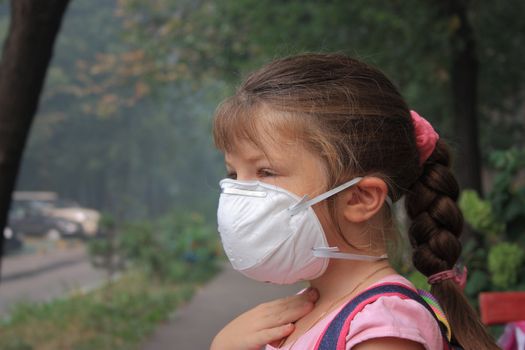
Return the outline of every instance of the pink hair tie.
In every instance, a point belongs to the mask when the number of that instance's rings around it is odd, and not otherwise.
[[[418,149],[420,162],[419,163],[420,166],[428,159],[433,152],[437,143],[439,136],[430,123],[416,112],[412,110],[410,112],[414,127],[415,131],[416,144]]]
[[[440,272],[429,276],[428,281],[429,284],[433,285],[445,280],[452,279],[462,290],[465,288],[467,277],[468,270],[464,265],[461,269],[461,265],[457,264],[453,269]]]

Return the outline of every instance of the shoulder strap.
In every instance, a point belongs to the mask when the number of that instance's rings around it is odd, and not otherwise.
[[[385,296],[396,296],[402,299],[409,299],[414,300],[426,308],[433,316],[439,324],[443,337],[444,349],[450,349],[448,341],[446,337],[446,333],[431,307],[426,303],[416,291],[400,283],[385,283],[366,290],[349,301],[334,318],[326,328],[316,345],[315,350],[345,350],[346,346],[346,336],[349,330],[350,324],[356,314],[360,312],[365,306],[374,302],[379,298]]]

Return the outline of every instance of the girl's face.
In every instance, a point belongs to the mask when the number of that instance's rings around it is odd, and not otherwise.
[[[328,179],[323,161],[299,142],[268,142],[264,144],[264,150],[247,140],[238,141],[234,150],[225,153],[225,160],[228,176],[234,179],[247,181],[256,180],[280,187],[301,197],[305,195],[312,198],[327,191]],[[335,235],[335,230],[326,203],[322,202],[312,206],[325,232],[329,244],[335,244],[337,239]]]

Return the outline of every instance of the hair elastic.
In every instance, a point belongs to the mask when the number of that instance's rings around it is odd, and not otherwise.
[[[467,276],[468,271],[466,266],[464,266],[457,264],[453,269],[440,272],[432,275],[428,277],[428,283],[432,285],[440,282],[446,280],[451,279],[462,289],[464,289],[466,284]]]
[[[416,145],[419,152],[419,165],[421,166],[430,156],[433,152],[436,146],[439,136],[430,123],[426,119],[422,117],[415,111],[411,109],[410,113],[414,127],[415,131]]]

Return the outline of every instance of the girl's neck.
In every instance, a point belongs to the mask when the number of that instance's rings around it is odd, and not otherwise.
[[[289,344],[295,342],[297,338],[306,332],[328,314],[335,310],[370,286],[388,275],[396,274],[395,270],[391,267],[387,259],[375,261],[367,261],[340,259],[330,259],[327,269],[319,278],[310,281],[310,286],[316,288],[319,293],[319,297],[312,311],[296,323],[296,330],[285,342]],[[334,226],[325,207],[317,207],[318,216],[326,233],[329,247],[340,247],[342,252],[348,253],[378,256],[385,254],[386,250],[383,245],[371,245],[372,238],[383,237],[383,229],[372,230],[383,226],[378,217],[371,218],[365,222],[356,223],[342,220],[337,220],[346,224]],[[345,237],[353,237],[351,244],[346,241]]]
[[[317,303],[319,305],[332,302],[354,290],[351,294],[355,295],[370,285],[388,275],[396,274],[396,271],[389,266],[388,260],[382,260],[374,262],[367,262],[336,259],[331,259],[328,268],[322,276],[314,280],[310,281],[310,285],[318,290],[320,297]]]
[[[278,346],[290,346],[293,350],[293,345],[303,334],[307,332],[324,317],[373,283],[388,275],[395,273],[386,260],[374,262],[362,262],[332,259],[326,271],[322,276],[315,280],[310,281],[310,285],[318,290],[320,296],[311,313],[296,322],[296,330]]]

